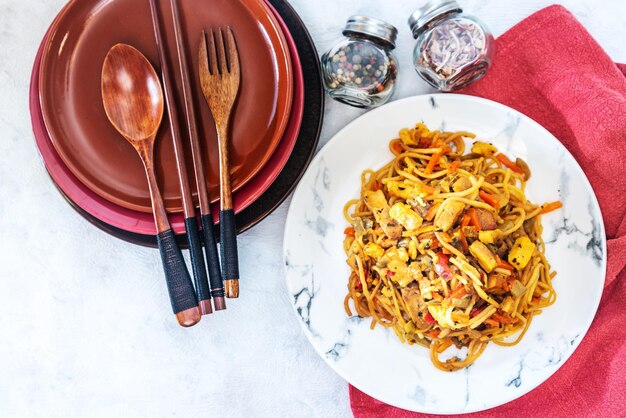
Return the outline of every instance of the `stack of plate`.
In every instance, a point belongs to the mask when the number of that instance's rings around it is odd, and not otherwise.
[[[143,166],[132,147],[117,134],[106,118],[100,95],[100,76],[102,63],[109,48],[119,42],[131,44],[143,52],[158,70],[158,58],[148,2],[143,0],[73,0],[68,3],[55,19],[43,40],[36,58],[31,79],[30,106],[34,134],[46,168],[61,193],[80,214],[99,227],[121,238],[144,245],[155,245],[155,228]],[[219,199],[218,151],[214,123],[199,86],[197,53],[202,29],[231,25],[237,38],[242,68],[242,85],[232,124],[231,167],[234,207],[239,232],[249,228],[265,217],[284,200],[304,172],[317,145],[323,114],[323,96],[315,48],[301,20],[284,0],[216,0],[206,1],[179,0],[192,84],[203,150],[210,195],[213,202]],[[158,178],[173,228],[177,234],[184,234],[182,206],[169,123],[165,117],[156,141],[155,158]],[[160,5],[161,26],[166,34],[166,50],[174,74],[179,75],[169,0],[161,0]],[[181,92],[180,77],[176,77],[175,91]],[[182,108],[182,95],[177,95],[177,104]],[[188,166],[189,178],[194,179],[192,167]]]

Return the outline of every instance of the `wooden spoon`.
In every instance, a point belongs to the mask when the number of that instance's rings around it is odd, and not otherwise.
[[[141,52],[126,44],[117,44],[110,49],[103,63],[101,88],[103,104],[108,118],[117,131],[134,147],[142,160],[146,172],[157,231],[157,240],[160,251],[173,310],[180,325],[187,327],[195,324],[200,320],[201,316],[191,279],[181,252],[174,237],[157,183],[153,162],[153,154],[155,138],[162,119],[164,108],[164,100],[160,82],[153,67]]]

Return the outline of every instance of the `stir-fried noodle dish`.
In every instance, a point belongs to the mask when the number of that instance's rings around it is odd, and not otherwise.
[[[473,133],[431,131],[421,122],[413,128],[403,130],[388,145],[395,158],[379,170],[365,170],[361,176],[360,198],[348,201],[344,208],[345,219],[351,224],[345,230],[344,247],[351,270],[345,304],[347,314],[371,318],[371,329],[378,325],[393,329],[402,342],[429,347],[432,363],[441,370],[452,371],[467,367],[480,356],[489,342],[504,346],[518,344],[534,317],[556,301],[556,294],[551,283],[555,275],[545,256],[540,215],[562,207],[558,201],[540,205],[527,201],[525,187],[531,175],[530,169],[522,159],[511,160],[488,142],[476,141]],[[468,349],[466,353],[451,357],[443,353],[451,346]],[[465,154],[466,141],[473,141],[470,152]]]

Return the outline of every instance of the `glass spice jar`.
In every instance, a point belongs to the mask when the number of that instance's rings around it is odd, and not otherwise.
[[[334,46],[321,57],[323,79],[326,90],[333,99],[359,108],[370,108],[386,103],[393,94],[397,73],[397,62],[391,51],[395,48],[395,42],[397,35],[397,29],[392,25],[380,20],[363,16],[352,16],[347,21],[343,34],[345,38]]]
[[[432,0],[414,12],[410,17],[408,22],[414,37],[417,41],[413,55],[415,68],[418,74],[433,87],[443,91],[450,91],[460,89],[481,78],[489,68],[494,47],[492,35],[483,23],[474,17],[465,15],[457,2],[453,0]]]

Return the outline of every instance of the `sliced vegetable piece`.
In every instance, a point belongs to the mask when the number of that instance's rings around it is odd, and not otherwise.
[[[521,297],[525,293],[527,289],[519,280],[515,280],[512,285],[511,288],[511,294],[516,298]]]
[[[494,255],[485,244],[478,240],[472,243],[469,248],[470,253],[475,257],[481,266],[485,271],[489,273],[496,267],[497,263],[496,259]]]
[[[421,226],[423,222],[422,217],[412,210],[410,206],[404,203],[398,202],[391,207],[389,211],[389,216],[398,222],[408,230],[410,231],[415,230]]]
[[[418,253],[417,249],[417,245],[415,241],[411,240],[408,245],[408,252],[409,258],[414,259],[416,258]]]
[[[406,263],[409,259],[408,252],[403,248],[392,247],[388,249],[387,249],[385,253],[385,255],[383,259],[384,262],[388,262],[394,259],[396,259]]]
[[[510,296],[507,296],[503,301],[501,305],[501,309],[507,313],[510,314],[514,311],[513,310],[515,303],[514,299]]]
[[[469,320],[469,315],[464,312],[456,311],[456,310],[451,312],[451,319],[456,322],[467,323]]]
[[[439,335],[441,331],[439,329],[435,329],[431,331],[430,331],[425,335],[427,335],[432,338],[437,338]]]
[[[378,190],[376,191],[366,191],[364,194],[363,199],[365,203],[372,212],[374,216],[387,236],[393,239],[400,239],[403,227],[389,216],[389,206],[386,198],[382,190]]]
[[[377,244],[375,243],[370,242],[365,245],[363,249],[364,254],[370,257],[377,258],[379,258],[383,256],[385,252],[383,248]]]
[[[363,197],[365,204],[372,210],[380,210],[384,208],[388,208],[389,206],[386,198],[384,194],[380,189],[376,191],[366,191]]]
[[[471,182],[467,177],[461,176],[453,183],[452,187],[455,193],[456,192],[460,192],[468,189],[472,186]]]
[[[402,297],[406,303],[408,308],[409,314],[411,318],[417,327],[421,329],[428,327],[428,324],[421,318],[419,314],[424,304],[424,302],[419,290],[418,283],[410,283],[408,286],[401,288],[401,293]]]
[[[420,122],[416,124],[414,130],[413,130],[416,135],[422,137],[426,137],[430,136],[431,131],[430,131],[426,125],[426,124]]]
[[[460,202],[455,200],[446,200],[441,204],[444,205],[442,210],[434,220],[434,225],[439,228],[443,231],[448,231],[452,227],[463,210],[465,206],[464,202]]]
[[[472,318],[476,316],[481,313],[484,309],[485,308],[473,308],[470,313],[470,317]]]
[[[468,216],[469,220],[469,224],[480,230],[482,229],[481,226],[480,219],[478,218],[478,214],[476,210],[476,208],[472,207],[466,212],[466,216]]]
[[[467,294],[467,290],[464,285],[460,285],[450,293],[448,297],[450,299],[459,299],[466,295]]]
[[[518,270],[522,270],[528,264],[531,259],[535,249],[536,245],[526,236],[521,237],[517,238],[510,251],[508,257],[508,261]]]
[[[434,193],[435,189],[432,187],[422,183],[420,184],[410,184],[406,182],[402,181],[391,181],[386,184],[390,195],[392,196],[399,197],[405,200],[410,200],[415,199],[423,193],[428,194]]]
[[[450,280],[453,276],[452,270],[450,269],[449,262],[449,256],[442,252],[438,252],[437,255],[437,261],[435,265],[435,272],[441,277],[445,280]]]
[[[479,191],[479,196],[484,202],[497,209],[499,209],[500,205],[498,197],[492,195],[482,190]]]
[[[447,173],[450,174],[455,173],[461,165],[461,161],[457,160],[456,160],[452,162],[448,168]]]
[[[440,205],[440,203],[432,205],[431,205],[424,216],[424,220],[425,219],[428,221],[432,221]]]
[[[457,235],[459,242],[460,243],[464,253],[465,253],[469,250],[469,246],[467,240],[467,238],[462,227],[458,229],[458,233]]]
[[[518,157],[519,158],[516,158],[515,164],[523,170],[524,174],[524,180],[527,181],[529,180],[531,176],[531,172],[529,167],[526,162],[522,159]]]
[[[503,260],[499,257],[497,257],[498,264],[497,267],[506,269],[510,271],[511,271],[515,270],[514,266],[509,263],[505,260]]]
[[[470,218],[470,224],[476,227],[480,230],[494,230],[497,226],[496,221],[494,215],[490,211],[480,208],[470,208],[467,212]]]
[[[428,312],[424,315],[424,319],[427,323],[434,324],[436,323],[436,321],[433,316],[430,312]]]
[[[402,226],[395,221],[391,220],[391,218],[386,217],[379,222],[382,228],[386,235],[393,239],[399,239],[402,234]]]
[[[465,297],[451,299],[451,305],[455,307],[458,307],[462,309],[466,309],[469,305],[471,299],[472,298],[466,295]],[[468,321],[469,319],[469,314],[468,316]]]
[[[497,152],[497,148],[491,144],[481,141],[476,141],[473,145],[471,149],[471,152],[477,154],[487,157],[491,157],[492,156]]]
[[[392,239],[388,238],[381,241],[380,242],[381,247],[387,249],[396,245],[397,245],[397,239]]]
[[[507,276],[497,273],[493,273],[488,276],[487,282],[487,286],[485,290],[490,293],[498,295],[502,295],[510,291],[510,288],[507,281]]]
[[[555,201],[542,205],[542,210],[541,208],[540,214],[545,214],[563,207],[562,203],[559,201]]]
[[[490,326],[493,327],[498,327],[500,323],[498,321],[491,319],[487,318],[489,319],[485,319],[484,322],[485,324]]]
[[[511,324],[515,322],[515,319],[507,315],[503,315],[496,312],[490,317],[493,319],[497,321],[502,324]]]
[[[390,261],[387,266],[390,269],[388,270],[394,273],[390,278],[393,281],[400,284],[402,287],[406,286],[415,279],[409,274],[408,269],[406,263],[397,259],[393,259],[395,260]]]
[[[505,155],[501,153],[500,153],[495,156],[495,158],[505,166],[513,171],[517,173],[524,174],[524,170],[520,167],[518,166]]]
[[[444,153],[443,151],[439,151],[439,152],[434,153],[428,163],[424,171],[425,174],[430,174],[432,173],[439,162]]]
[[[418,148],[430,148],[432,144],[432,139],[426,136],[421,136],[418,141],[417,149]]]
[[[400,141],[395,140],[391,142],[390,143],[390,150],[391,150],[393,154],[397,155],[403,153],[404,151],[404,149]]]
[[[497,225],[495,217],[493,213],[485,209],[481,208],[476,208],[476,210],[480,225],[482,230],[491,230],[496,229]]]
[[[479,237],[478,236],[479,232],[477,227],[473,226],[463,226],[462,225],[461,230],[463,234],[466,238],[474,239]]]
[[[414,136],[410,130],[406,128],[400,129],[399,136],[402,142],[408,145],[417,145],[417,141],[415,140]]]
[[[419,189],[414,185],[410,185],[404,182],[391,181],[386,183],[387,189],[390,195],[401,198],[405,200],[409,200],[420,194],[419,193]]]
[[[446,308],[440,305],[428,305],[428,310],[431,315],[438,324],[443,327],[449,327],[448,322],[446,316]]]
[[[498,229],[492,229],[494,230],[480,231],[478,235],[480,241],[486,244],[493,244],[503,239],[504,235],[502,231]]]

